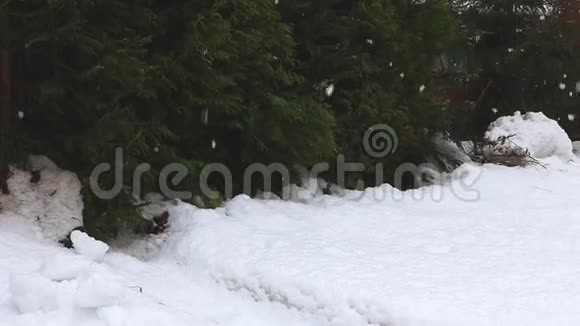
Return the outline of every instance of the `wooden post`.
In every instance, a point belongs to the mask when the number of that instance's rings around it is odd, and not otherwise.
[[[1,48],[0,53],[0,117],[2,120],[0,126],[0,191],[4,194],[9,194],[9,189],[7,184],[7,180],[9,176],[8,155],[9,150],[8,137],[10,131],[12,115],[12,98],[13,94],[12,87],[12,54],[10,50],[6,48]]]
[[[1,103],[1,114],[2,122],[1,126],[4,133],[11,127],[12,111],[12,94],[13,96],[12,87],[12,55],[9,49],[2,49],[0,53],[0,95],[2,100]]]

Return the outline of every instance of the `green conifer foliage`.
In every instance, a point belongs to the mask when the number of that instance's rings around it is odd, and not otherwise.
[[[85,221],[88,231],[101,238],[115,236],[121,227],[135,227],[138,211],[134,205],[133,172],[140,163],[151,163],[151,170],[143,175],[142,193],[159,190],[158,178],[161,170],[169,163],[181,163],[189,169],[190,177],[174,188],[198,193],[198,176],[205,163],[223,162],[233,171],[236,183],[241,183],[245,166],[254,162],[280,162],[290,166],[312,164],[334,152],[333,117],[329,109],[302,89],[303,78],[295,72],[294,44],[289,26],[282,22],[273,1],[114,1],[57,1],[8,2],[2,6],[2,25],[15,33],[7,33],[11,51],[19,58],[18,87],[23,99],[19,104],[27,116],[21,121],[23,133],[21,142],[27,153],[46,154],[63,167],[79,173],[84,185]],[[113,162],[115,150],[123,148],[124,160],[123,192],[112,200],[100,200],[89,188],[89,176],[94,167],[103,162]],[[105,190],[114,186],[115,176],[110,173],[98,179]],[[224,187],[216,180],[215,187]]]
[[[433,0],[422,3],[399,0],[344,1],[200,0],[92,0],[10,1],[0,2],[0,35],[3,51],[7,48],[14,58],[14,108],[24,111],[24,118],[3,133],[0,161],[15,163],[30,153],[47,155],[63,168],[76,172],[82,180],[85,208],[84,217],[87,231],[100,238],[114,237],[122,228],[142,229],[137,202],[146,192],[160,192],[159,177],[168,163],[182,163],[189,171],[189,176],[173,189],[200,195],[198,178],[205,165],[216,161],[225,164],[234,176],[234,193],[241,193],[245,168],[252,163],[282,163],[292,170],[296,166],[309,167],[320,162],[333,162],[338,153],[344,153],[348,161],[367,163],[367,171],[361,176],[371,178],[375,162],[386,163],[388,180],[397,164],[407,160],[421,162],[429,135],[445,125],[445,115],[435,98],[436,88],[432,81],[433,59],[443,51],[452,35],[451,21],[445,1]],[[89,186],[91,172],[100,162],[114,163],[116,148],[123,149],[123,190],[112,200],[99,199]],[[388,124],[397,131],[399,150],[393,155],[376,160],[363,152],[362,135],[374,124]],[[142,163],[150,163],[150,170],[143,174],[140,194],[133,187],[134,170]],[[112,188],[116,181],[112,172],[98,179],[102,189]],[[218,175],[210,178],[211,186],[223,192],[226,188]],[[208,206],[219,204],[219,199],[202,198],[193,202]],[[287,180],[277,175],[273,190],[278,192]],[[16,143],[23,156],[8,152]]]
[[[568,119],[568,114],[577,114],[576,107],[580,104],[576,89],[576,83],[580,78],[579,74],[580,60],[576,54],[580,45],[577,41],[580,29],[578,23],[569,22],[562,14],[567,1],[527,0],[514,0],[512,1],[455,1],[454,6],[464,29],[466,39],[472,48],[478,70],[478,77],[465,84],[470,91],[473,111],[460,112],[459,115],[462,126],[454,126],[460,137],[481,135],[489,123],[501,115],[511,114],[515,111],[541,111],[558,120],[572,135],[577,125]]]
[[[362,141],[364,132],[370,127],[377,124],[387,124],[395,129],[400,142],[398,152],[379,161],[387,164],[386,178],[392,177],[396,166],[406,160],[421,161],[425,143],[432,132],[445,126],[445,114],[435,99],[432,81],[432,68],[435,57],[443,51],[453,35],[451,18],[445,1],[427,1],[423,3],[385,0],[367,1],[352,1],[330,0],[320,1],[280,0],[280,9],[284,17],[293,27],[297,47],[299,72],[305,76],[312,90],[322,102],[330,106],[337,120],[336,137],[340,149],[350,161],[366,162],[370,172],[373,161],[369,161],[363,150]]]
[[[327,157],[334,152],[333,119],[331,112],[321,103],[315,101],[310,93],[302,90],[303,78],[295,72],[294,44],[289,26],[282,22],[273,2],[265,0],[244,2],[240,1],[190,2],[186,5],[179,1],[158,3],[161,20],[167,27],[164,33],[156,37],[153,47],[161,60],[161,79],[167,82],[165,89],[174,102],[165,102],[156,104],[164,107],[169,103],[171,129],[178,134],[184,154],[195,160],[224,163],[233,171],[235,183],[243,182],[243,168],[254,162],[266,163],[278,162],[290,165],[308,165]]]
[[[115,201],[98,201],[88,189],[88,177],[95,166],[102,162],[112,162],[116,146],[123,148],[127,170],[144,160],[153,152],[153,147],[171,137],[172,133],[152,115],[140,111],[137,99],[145,100],[156,95],[151,85],[151,66],[146,60],[146,47],[149,42],[145,23],[153,17],[143,1],[59,1],[50,1],[9,1],[2,9],[4,21],[9,27],[10,48],[15,58],[17,88],[20,95],[19,110],[23,111],[24,117],[20,123],[24,134],[20,142],[31,153],[44,154],[52,158],[62,167],[77,172],[83,181],[85,188],[85,221],[88,228],[98,233],[114,232],[116,226],[104,232],[113,223],[109,221],[95,222],[103,216],[114,216],[119,219],[130,218],[125,214],[114,213],[118,207],[130,207],[127,192]],[[112,175],[101,179],[102,184],[111,186],[113,181]],[[128,186],[132,176],[128,172],[124,180]]]

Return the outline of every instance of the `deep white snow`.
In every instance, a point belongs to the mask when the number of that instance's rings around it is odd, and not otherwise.
[[[93,261],[102,261],[106,253],[109,249],[109,246],[105,243],[95,239],[83,232],[76,230],[70,234],[70,238],[74,249],[77,253],[86,258]]]
[[[19,213],[4,211],[0,216],[0,326],[53,326],[270,325],[517,326],[575,326],[580,324],[580,161],[549,157],[541,160],[547,167],[510,168],[491,165],[478,166],[468,163],[449,176],[447,183],[402,193],[387,185],[361,192],[348,192],[348,197],[326,196],[314,193],[298,202],[252,199],[240,195],[219,209],[207,210],[180,203],[166,205],[171,217],[168,233],[124,249],[112,249],[100,259],[60,247],[53,241],[42,238],[42,227]],[[103,246],[79,232],[75,235],[90,253]],[[552,149],[561,143],[556,136],[554,142],[541,142]],[[521,138],[527,144],[539,144],[534,140]],[[554,136],[554,130],[536,129]],[[549,151],[536,147],[534,153]]]
[[[560,127],[556,121],[548,118],[541,112],[530,112],[522,115],[519,111],[512,116],[501,117],[491,124],[485,136],[489,140],[494,141],[501,137],[512,136],[509,141],[529,151],[531,155],[537,158],[546,158],[556,156],[562,159],[567,160],[572,158],[572,143],[565,131]]]

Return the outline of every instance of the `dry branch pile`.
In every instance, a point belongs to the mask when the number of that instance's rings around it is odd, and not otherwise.
[[[545,166],[530,154],[530,151],[518,145],[511,140],[515,135],[501,136],[497,139],[492,141],[486,140],[475,142],[471,151],[467,153],[473,161],[483,164],[485,163],[489,163],[513,167],[518,166],[523,167],[533,165]]]

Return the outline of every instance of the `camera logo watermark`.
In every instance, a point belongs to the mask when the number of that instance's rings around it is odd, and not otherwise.
[[[398,166],[391,177],[394,187],[380,186],[365,189],[364,181],[360,180],[354,190],[346,190],[346,174],[367,171],[365,164],[358,162],[346,162],[344,155],[338,154],[334,163],[336,173],[336,181],[334,194],[348,199],[357,200],[370,196],[376,200],[383,200],[390,196],[394,200],[401,200],[406,197],[418,200],[429,198],[434,201],[442,201],[446,192],[463,201],[477,201],[481,196],[474,186],[481,175],[482,169],[476,166],[451,173],[443,173],[435,164],[427,163],[419,165],[411,163],[403,163]],[[90,188],[97,197],[106,200],[113,199],[129,187],[134,198],[142,198],[142,176],[152,169],[150,163],[141,163],[132,172],[132,185],[126,188],[123,183],[124,175],[124,154],[122,148],[116,148],[113,166],[109,163],[101,163],[94,168],[90,176]],[[280,163],[274,163],[267,165],[260,163],[252,163],[243,172],[243,193],[251,194],[254,187],[252,180],[262,180],[261,188],[266,198],[272,193],[274,176],[282,181],[281,199],[288,200],[296,199],[296,188],[290,184],[291,177],[290,168]],[[213,199],[233,197],[233,174],[227,166],[221,163],[211,163],[204,166],[199,175],[199,183],[198,188],[203,196]],[[367,129],[363,136],[363,149],[368,156],[377,160],[387,160],[389,155],[395,154],[399,146],[399,139],[394,129],[386,124],[377,124]],[[174,191],[187,177],[192,172],[182,163],[170,163],[163,167],[159,175],[158,183],[161,194],[167,198],[189,200],[195,196],[191,191]],[[321,174],[330,171],[330,163],[321,162],[309,168],[298,166],[293,167],[303,180],[318,180]],[[209,184],[209,179],[212,174],[220,175],[224,183],[223,193],[216,192]],[[385,167],[381,161],[371,167],[375,174],[375,184],[383,184]],[[99,183],[99,178],[106,173],[114,173],[114,183],[110,190],[103,189]],[[403,180],[412,180],[412,190],[401,191],[405,184]]]

